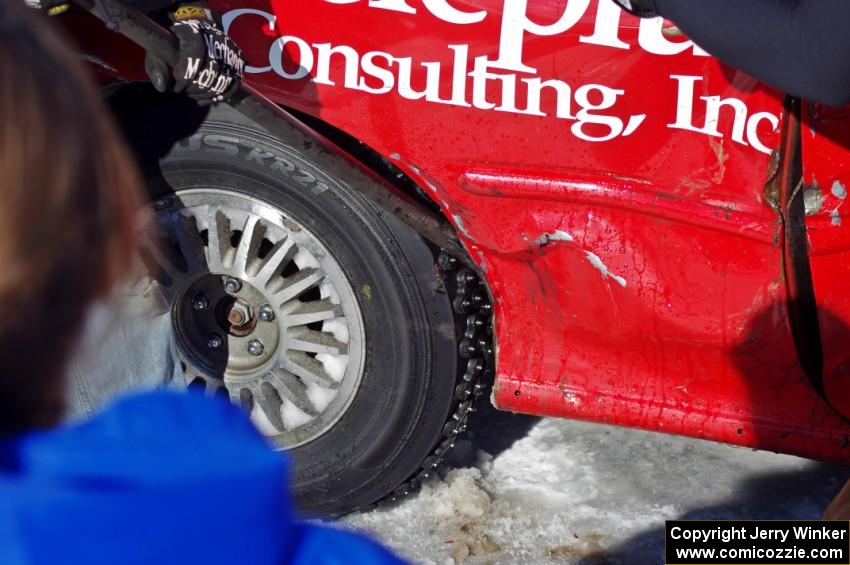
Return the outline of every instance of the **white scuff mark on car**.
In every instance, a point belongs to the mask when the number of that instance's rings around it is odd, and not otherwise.
[[[807,216],[818,214],[823,209],[824,201],[824,194],[822,190],[815,181],[811,186],[805,187],[803,189],[803,197]]]
[[[568,233],[561,230],[557,230],[552,234],[550,236],[550,241],[562,241],[571,242],[575,239]]]
[[[627,285],[626,279],[611,272],[599,256],[589,251],[585,251],[585,255],[588,261],[601,273],[604,278],[608,278],[614,281],[625,289]]]
[[[842,219],[840,213],[840,209],[844,202],[847,196],[847,190],[845,185],[838,180],[836,180],[832,183],[831,192],[834,196],[842,201],[838,205],[830,214],[831,222],[833,226],[842,226]]]
[[[394,160],[400,160],[401,158],[400,154],[398,153],[391,153],[389,157]]]
[[[560,241],[567,242],[574,242],[575,238],[570,234],[561,230],[557,230],[553,232],[541,235],[534,243],[536,245],[540,247],[544,246],[552,242]]]
[[[611,272],[599,256],[590,251],[582,250],[587,260],[602,274],[604,279],[610,279],[614,281],[622,287],[626,288],[628,282],[624,278]],[[560,229],[550,233],[545,233],[535,240],[534,243],[537,247],[544,247],[550,243],[560,241],[568,243],[575,243],[575,238],[570,234]]]
[[[480,269],[483,274],[487,274],[490,270],[490,265],[485,256],[483,252],[477,249],[476,254],[479,260],[478,265]]]
[[[466,229],[463,220],[461,216],[456,214],[452,216],[452,217],[455,224],[458,230],[467,238],[473,241],[475,240]]]

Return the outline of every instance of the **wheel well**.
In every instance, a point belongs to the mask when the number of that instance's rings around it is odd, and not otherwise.
[[[344,131],[339,129],[332,125],[311,115],[287,107],[288,111],[316,131],[353,156],[364,165],[400,190],[437,213],[443,214],[437,203],[432,200],[421,186],[402,170],[376,150]]]
[[[102,89],[102,94],[110,107],[127,141],[137,158],[144,172],[156,172],[156,162],[169,152],[175,143],[192,135],[207,117],[209,110],[201,108],[185,96],[161,94],[152,89],[149,83],[137,82],[119,82]],[[347,133],[322,120],[285,106],[289,113],[352,156],[364,166],[413,199],[421,206],[442,216],[440,208],[412,178],[374,149]],[[153,133],[150,127],[152,123],[157,123],[157,129]]]

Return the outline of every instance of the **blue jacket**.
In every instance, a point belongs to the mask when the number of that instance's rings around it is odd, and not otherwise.
[[[127,398],[85,423],[0,442],[0,562],[4,565],[112,565],[323,564],[394,564],[402,562],[378,545],[361,536],[324,527],[295,523],[288,487],[285,457],[272,451],[240,410],[224,402],[190,394],[155,393]]]

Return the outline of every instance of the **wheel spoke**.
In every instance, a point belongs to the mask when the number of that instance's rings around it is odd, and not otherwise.
[[[230,230],[230,223],[228,218],[216,208],[211,206],[209,209],[208,224],[208,248],[207,263],[208,267],[211,272],[220,272],[223,268],[223,264],[227,250],[231,249],[229,236]]]
[[[283,323],[285,327],[303,326],[314,323],[321,322],[342,316],[342,310],[340,306],[333,304],[329,299],[301,303],[293,311],[286,314],[283,318]]]
[[[248,273],[248,268],[251,260],[256,258],[265,230],[260,222],[260,218],[252,215],[247,218],[240,240],[236,250],[236,255],[232,267],[232,271],[242,276]]]
[[[348,345],[335,339],[332,335],[303,328],[296,328],[289,331],[289,335],[290,339],[289,344],[290,349],[307,353],[338,355],[345,355],[348,351]]]
[[[307,291],[321,283],[325,276],[324,272],[320,269],[303,269],[296,274],[282,280],[280,288],[275,288],[275,284],[271,285],[269,289],[273,296],[277,304],[282,305],[297,298]]]
[[[283,363],[283,368],[298,377],[304,382],[315,384],[324,388],[335,389],[339,388],[339,383],[330,376],[325,369],[323,364],[307,354],[302,352],[291,351]]]
[[[266,257],[264,262],[255,276],[259,286],[266,288],[273,277],[278,274],[292,258],[297,250],[294,240],[290,237],[286,237],[275,245]]]
[[[285,399],[291,402],[302,412],[312,417],[318,416],[318,412],[313,405],[306,392],[306,387],[294,375],[283,370],[277,369],[269,375],[269,382],[277,391],[282,399]]]
[[[263,383],[259,385],[254,384],[250,388],[254,403],[260,409],[276,430],[283,432],[285,428],[281,414],[282,401],[274,386],[268,383]]]
[[[227,389],[231,402],[246,412],[250,413],[252,409],[252,394],[248,389],[235,387],[233,388],[228,387]]]

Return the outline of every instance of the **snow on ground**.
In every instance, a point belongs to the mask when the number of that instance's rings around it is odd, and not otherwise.
[[[395,506],[349,516],[342,525],[370,533],[415,564],[525,564],[634,565],[663,563],[663,525],[665,519],[816,519],[850,474],[850,469],[796,458],[689,439],[586,423],[503,414],[485,406],[477,415],[466,441],[459,442],[446,469],[419,494]]]

